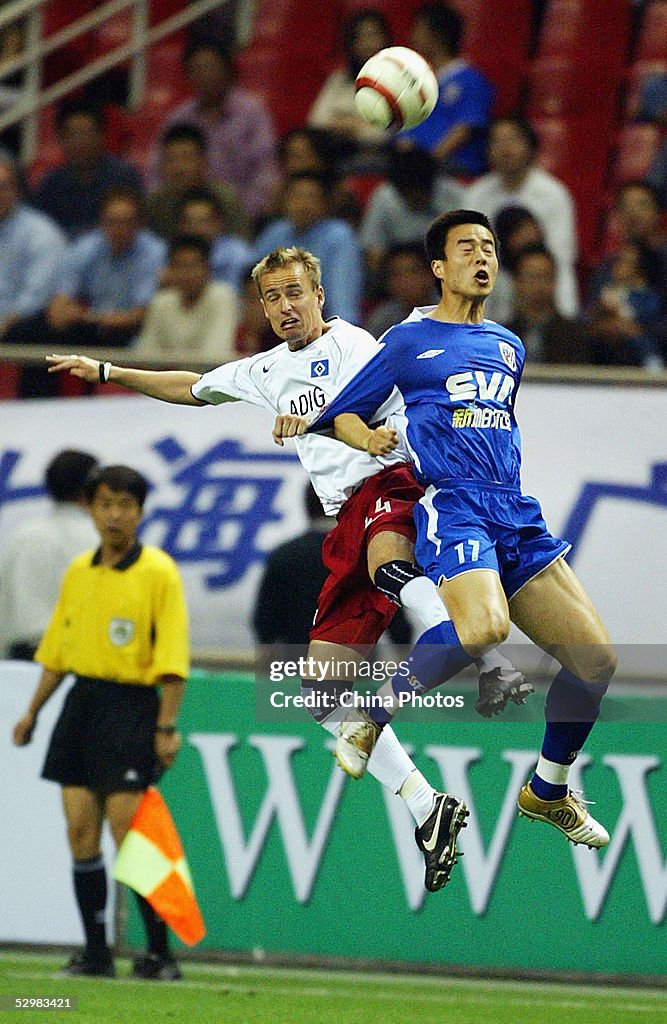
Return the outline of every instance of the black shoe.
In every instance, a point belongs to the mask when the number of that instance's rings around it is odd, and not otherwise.
[[[415,830],[415,841],[424,855],[426,865],[425,876],[425,886],[428,891],[435,892],[443,888],[449,881],[452,869],[461,854],[456,848],[456,840],[459,833],[467,824],[465,820],[470,813],[465,803],[443,793],[437,793],[435,799],[434,809],[424,823]]]
[[[67,976],[94,976],[114,978],[116,974],[114,964],[111,957],[94,956],[85,950],[81,950],[73,955],[68,963],[63,969],[61,973]]]
[[[172,956],[162,956],[149,952],[135,959],[133,965],[132,976],[136,978],[165,981],[173,981],[181,979],[182,975],[178,964]]]
[[[487,672],[481,673],[479,677],[479,697],[475,705],[476,710],[482,717],[492,717],[499,714],[503,711],[510,700],[518,705],[523,705],[530,694],[534,692],[534,688],[520,671],[497,667]]]

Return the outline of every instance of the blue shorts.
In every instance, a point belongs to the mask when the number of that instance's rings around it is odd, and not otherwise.
[[[538,500],[512,489],[466,482],[447,485],[443,488],[429,487],[414,511],[417,533],[415,555],[418,563],[428,577],[438,584],[442,579],[449,580],[470,570],[489,569],[497,572],[508,599],[514,596],[526,583],[549,565],[568,552],[572,545],[548,532]]]

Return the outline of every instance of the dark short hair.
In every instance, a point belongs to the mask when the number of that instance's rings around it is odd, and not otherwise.
[[[62,131],[67,121],[71,118],[77,116],[87,117],[95,123],[98,131],[103,132],[105,128],[105,118],[101,107],[92,101],[80,97],[76,98],[67,98],[59,105],[56,115],[56,127],[58,131]]]
[[[289,129],[280,139],[278,147],[278,155],[280,160],[284,160],[286,151],[292,139],[300,136],[306,138],[313,152],[322,165],[326,166],[333,163],[336,158],[340,154],[339,141],[334,133],[328,129],[309,125]]]
[[[465,26],[464,20],[459,12],[445,3],[432,2],[424,4],[415,10],[413,17],[413,21],[421,20],[425,21],[430,31],[435,34],[452,55],[458,55],[461,49]]]
[[[543,236],[543,232],[538,220],[532,212],[525,207],[517,205],[504,207],[496,214],[494,225],[497,237],[498,254],[504,267],[510,271],[514,272],[514,256],[511,245],[512,238],[520,227],[529,222],[536,222]]]
[[[302,170],[288,176],[286,183],[287,190],[294,183],[301,181],[309,181],[314,182],[321,188],[327,199],[330,199],[330,191],[334,180],[332,175],[310,170]]]
[[[194,56],[201,52],[210,52],[216,55],[222,63],[226,64],[231,71],[234,66],[234,48],[230,40],[222,40],[213,38],[209,38],[193,35],[186,44],[183,51],[182,62],[186,68]]]
[[[443,259],[448,234],[451,229],[460,225],[473,224],[481,225],[491,232],[497,249],[498,247],[498,239],[489,218],[481,212],[461,209],[447,212],[441,215],[429,226],[425,238],[425,248],[427,257],[430,261]]]
[[[373,21],[384,35],[386,40],[386,47],[392,44],[392,34],[388,21],[383,12],[376,8],[368,7],[354,12],[343,24],[343,48],[348,69],[352,76],[356,76],[359,70],[358,65],[353,56],[353,48],[359,28],[365,21]]]
[[[169,245],[169,260],[178,252],[185,250],[196,250],[201,256],[204,261],[208,264],[211,254],[211,245],[207,240],[197,235],[183,233],[175,236],[171,241]]]
[[[138,502],[139,508],[143,508],[149,488],[149,484],[146,478],[135,469],[122,465],[114,465],[100,468],[90,475],[85,483],[84,492],[85,496],[89,502],[93,501],[100,486],[104,484],[114,493],[127,492]]]
[[[389,181],[400,191],[412,188],[427,194],[431,194],[438,172],[438,163],[432,155],[423,151],[411,148],[405,150],[393,147],[389,152],[388,175]]]
[[[512,113],[499,116],[493,120],[489,132],[489,138],[495,127],[500,124],[508,124],[514,127],[519,131],[530,148],[531,154],[535,154],[539,148],[539,136],[530,122],[518,113]]]
[[[205,135],[199,128],[193,125],[182,123],[177,123],[166,129],[160,139],[160,146],[163,148],[175,142],[189,142],[196,146],[201,152],[206,152],[207,148],[207,144]]]
[[[205,203],[213,208],[215,212],[220,218],[225,219],[225,212],[223,206],[218,197],[211,189],[205,188],[195,188],[187,191],[181,198],[177,208],[177,217],[181,216],[185,207],[192,202]]]
[[[524,259],[533,256],[539,255],[547,258],[551,265],[553,270],[556,271],[557,265],[554,255],[544,244],[538,243],[534,243],[523,248],[517,253],[514,259],[514,274],[517,275],[520,269],[520,266]]]
[[[389,263],[395,258],[405,257],[414,257],[426,270],[430,272],[430,264],[425,252],[424,247],[419,241],[395,244],[386,251],[385,264],[388,268]]]
[[[145,210],[144,197],[139,189],[128,185],[116,185],[108,189],[103,196],[100,207],[100,214],[102,214],[108,206],[117,201],[121,201],[128,202],[134,205],[141,219],[143,219]]]
[[[89,476],[98,465],[97,458],[83,451],[66,449],[58,453],[48,464],[45,475],[45,482],[48,493],[55,502],[76,502],[81,498],[84,492],[84,487]]]
[[[639,189],[651,196],[657,209],[661,211],[665,208],[660,191],[654,184],[646,180],[638,179],[635,179],[624,182],[618,190],[614,200],[617,207],[621,199],[626,192],[631,189]]]

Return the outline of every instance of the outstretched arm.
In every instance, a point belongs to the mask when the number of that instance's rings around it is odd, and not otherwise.
[[[141,393],[149,397],[176,404],[199,406],[207,404],[196,399],[190,389],[200,378],[200,374],[184,370],[175,370],[155,371],[121,367],[83,356],[54,354],[46,357],[50,373],[67,372],[90,383],[111,382]],[[104,377],[100,372],[100,367],[104,367]],[[235,400],[230,396],[229,401]]]

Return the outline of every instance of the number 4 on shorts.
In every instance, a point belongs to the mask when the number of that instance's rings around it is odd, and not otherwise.
[[[457,553],[460,565],[466,562],[465,546],[468,545],[470,549],[470,561],[474,562],[478,560],[479,554],[480,544],[479,540],[473,539],[469,539],[454,546]]]

